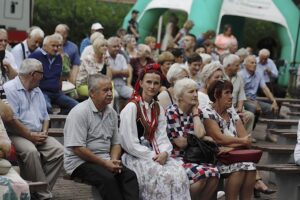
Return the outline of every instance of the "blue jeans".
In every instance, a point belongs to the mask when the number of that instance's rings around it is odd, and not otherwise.
[[[76,100],[66,95],[61,91],[56,93],[45,91],[43,91],[44,96],[46,101],[47,109],[48,113],[51,114],[53,113],[52,108],[52,104],[55,104],[59,106],[61,110],[60,114],[62,114],[67,115],[73,107],[77,105],[78,103]]]

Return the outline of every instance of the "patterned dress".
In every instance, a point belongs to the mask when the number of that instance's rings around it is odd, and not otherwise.
[[[194,134],[194,127],[192,113],[186,114],[181,111],[175,103],[167,108],[166,112],[167,122],[167,130],[168,136],[171,141],[176,138],[180,136],[187,137],[188,134]],[[183,151],[173,143],[173,150],[172,155],[175,159],[181,163],[185,170],[191,185],[199,180],[211,177],[219,177],[220,175],[217,168],[214,165],[205,163],[198,164],[196,163],[188,163],[184,162],[183,157],[184,151]]]
[[[164,165],[162,165],[157,162],[153,161],[153,158],[156,154],[154,147],[158,148],[160,152],[166,152],[171,156],[172,146],[167,136],[166,129],[166,120],[163,108],[159,105],[158,126],[155,132],[155,144],[149,142],[143,135],[144,132],[149,131],[140,121],[141,117],[146,115],[151,119],[151,109],[158,103],[154,101],[150,104],[146,102],[141,101],[136,104],[132,102],[128,103],[122,111],[120,115],[121,120],[120,125],[121,144],[125,152],[122,156],[122,163],[127,167],[136,173],[139,185],[140,199],[147,200],[190,200],[189,182],[183,167],[173,158],[169,157]],[[137,114],[140,113],[139,108],[145,107],[146,113]]]
[[[234,110],[235,109],[229,108],[227,111],[228,114],[230,119],[231,120],[227,121],[224,119],[213,109],[211,104],[209,104],[203,108],[201,118],[204,122],[205,119],[211,119],[217,122],[219,126],[222,133],[223,134],[234,137],[237,137],[236,124],[237,120],[241,119],[239,117]],[[236,163],[228,165],[225,165],[220,163],[219,162],[217,166],[221,174],[228,174],[239,171],[249,171],[256,170],[256,165],[252,162],[243,162],[239,163]]]

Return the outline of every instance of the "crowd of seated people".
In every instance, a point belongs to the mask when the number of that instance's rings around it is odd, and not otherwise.
[[[91,36],[84,39],[79,52],[77,45],[69,40],[70,30],[66,24],[58,24],[51,35],[45,35],[41,28],[34,26],[29,30],[27,39],[14,47],[11,52],[7,50],[7,34],[5,29],[0,29],[0,51],[6,52],[0,72],[0,95],[13,116],[8,120],[2,116],[9,138],[4,139],[14,146],[22,178],[26,180],[48,182],[46,190],[30,194],[28,190],[28,186],[24,185],[24,199],[53,199],[52,190],[62,168],[72,177],[77,177],[95,186],[103,199],[208,199],[216,199],[218,183],[225,179],[224,191],[226,200],[251,200],[253,190],[265,192],[268,188],[262,181],[253,162],[242,162],[226,165],[219,162],[214,164],[202,162],[192,163],[183,159],[187,144],[187,135],[192,134],[203,140],[214,142],[221,152],[242,148],[249,148],[255,140],[251,135],[259,115],[265,115],[271,118],[278,112],[278,106],[268,82],[278,75],[276,69],[266,67],[267,63],[273,63],[267,49],[262,49],[257,57],[243,48],[237,51],[238,43],[232,32],[234,28],[227,24],[223,33],[213,41],[214,34],[209,37],[201,38],[201,44],[196,45],[197,38],[189,32],[195,23],[188,20],[180,31],[171,38],[163,52],[156,48],[156,39],[150,35],[143,41],[135,34],[125,34],[126,30],[119,36],[105,37],[104,27],[98,22],[91,25]],[[68,115],[64,129],[64,146],[48,135],[49,123],[49,114],[53,113],[53,104],[60,106],[60,114]],[[82,98],[78,100],[62,92],[62,81],[67,81],[74,85],[74,93]],[[256,95],[259,88],[271,100],[272,104],[256,100]],[[276,138],[268,132],[266,139],[274,142]],[[128,102],[123,109],[120,105],[120,97]],[[1,134],[6,129],[1,126]],[[6,153],[1,153],[0,157],[5,157]]]

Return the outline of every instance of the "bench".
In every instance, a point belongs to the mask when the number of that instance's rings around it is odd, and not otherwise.
[[[289,103],[300,104],[300,99],[286,98],[275,98],[276,102],[279,103]],[[257,100],[268,102],[272,102],[266,97],[256,97],[256,101]]]
[[[273,134],[282,133],[297,133],[297,129],[269,129],[269,132]]]
[[[48,183],[44,182],[37,182],[25,181],[28,183],[29,187],[30,193],[42,191],[45,191],[47,189],[48,185]]]
[[[79,183],[86,184],[91,186],[91,190],[93,198],[96,200],[102,200],[102,198],[99,192],[98,191],[97,187],[85,182],[79,178],[72,178],[70,175],[66,174],[63,177],[63,179],[67,180],[71,180],[76,182]]]
[[[48,135],[54,137],[63,137],[64,136],[63,132],[63,128],[49,128],[48,131]]]
[[[297,119],[275,119],[263,118],[259,118],[259,122],[264,123],[270,123],[274,124],[279,128],[290,128],[297,127],[299,122],[299,120]]]
[[[255,149],[258,149],[268,153],[266,163],[269,164],[280,164],[285,163],[294,162],[293,156],[292,156],[294,151],[295,145],[289,145],[271,144],[254,144],[251,146]]]
[[[300,111],[300,104],[285,103],[281,104],[289,108],[294,110],[295,111]]]
[[[293,132],[273,132],[273,134],[278,136],[277,143],[278,144],[286,145],[287,144],[295,145],[297,140],[297,133]]]
[[[300,166],[298,166],[294,164],[270,164],[264,165],[258,164],[257,167],[258,170],[267,171],[271,172],[275,174],[276,183],[278,188],[277,195],[277,200],[299,200],[300,198]]]

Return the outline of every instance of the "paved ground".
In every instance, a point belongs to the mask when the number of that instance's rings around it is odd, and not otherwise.
[[[73,181],[69,180],[64,180],[62,175],[58,180],[55,186],[53,191],[54,197],[55,200],[89,200],[93,199],[92,197],[91,190],[91,186],[89,186],[85,184],[77,183]],[[258,124],[253,134],[253,137],[256,138],[258,143],[266,143],[264,139],[266,132],[266,125],[262,124]],[[277,189],[276,185],[269,183],[268,182],[269,173],[267,172],[261,172],[261,174],[265,183],[268,183],[269,187],[276,190]],[[271,195],[266,195],[262,194],[261,196],[262,197],[257,199],[253,198],[253,200],[276,200],[276,193]],[[266,155],[264,154],[261,161],[263,162],[266,158]],[[282,113],[283,111],[283,113],[287,111],[283,108]],[[226,199],[222,198],[222,200]]]

